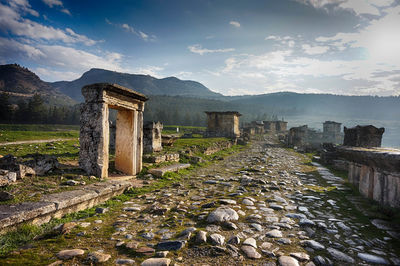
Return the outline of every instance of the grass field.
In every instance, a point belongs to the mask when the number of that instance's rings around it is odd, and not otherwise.
[[[79,126],[75,125],[32,125],[10,124],[0,124],[0,143],[4,143],[17,141],[36,140],[56,139],[61,138],[79,138]]]

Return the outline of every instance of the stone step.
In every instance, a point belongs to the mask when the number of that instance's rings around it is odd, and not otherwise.
[[[158,177],[162,177],[166,172],[176,172],[182,169],[184,169],[190,167],[190,164],[175,164],[166,166],[163,167],[150,169],[148,172],[153,175]]]
[[[27,222],[38,225],[49,222],[52,218],[60,218],[66,214],[86,209],[102,203],[111,198],[122,193],[127,189],[133,186],[140,186],[141,184],[128,181],[108,181],[106,182],[96,183],[88,185],[76,190],[66,191],[52,194],[42,195],[40,202],[26,202],[9,205],[0,205],[0,232],[9,227],[14,227],[24,222]]]

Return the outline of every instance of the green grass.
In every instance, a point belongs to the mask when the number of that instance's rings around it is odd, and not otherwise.
[[[176,129],[177,128],[179,128],[179,135],[183,135],[185,133],[190,133],[198,131],[205,131],[206,129],[206,127],[187,126],[173,125],[164,125],[163,128],[162,134],[177,134]]]
[[[5,124],[0,124],[0,143],[12,142],[16,141],[35,140],[42,140],[60,138],[79,138],[79,126],[75,125],[43,125]]]
[[[203,150],[216,144],[228,141],[230,140],[226,138],[204,138],[200,137],[202,138],[193,138],[179,139],[174,142],[173,146],[168,147],[164,147],[164,151],[169,152],[178,152],[184,150],[188,148],[199,150]]]
[[[12,154],[17,157],[23,157],[32,154],[37,153],[57,156],[60,161],[77,160],[79,155],[79,142],[76,138],[76,140],[61,141],[50,143],[42,143],[26,144],[10,145],[0,146],[0,155]]]
[[[61,132],[51,131],[5,131],[1,130],[0,133],[0,143],[12,142],[16,141],[39,140],[55,139],[64,138],[78,138],[79,136],[79,132],[77,131],[65,131]]]
[[[69,131],[74,130],[79,131],[79,125],[61,125],[41,124],[0,124],[0,130],[11,131]]]

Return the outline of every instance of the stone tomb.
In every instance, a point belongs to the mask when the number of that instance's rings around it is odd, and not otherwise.
[[[361,126],[359,125],[353,128],[348,128],[344,127],[344,139],[343,146],[364,147],[381,147],[382,136],[385,130],[384,128],[377,128],[371,125],[365,126]]]
[[[328,143],[341,144],[342,140],[341,129],[341,123],[339,123],[332,121],[325,121],[323,124],[323,141]]]
[[[144,146],[144,153],[149,153],[158,152],[162,150],[162,134],[163,124],[160,122],[156,122],[150,121],[145,123],[143,127],[143,132],[144,136],[143,138]]]
[[[207,130],[205,133],[205,137],[225,137],[235,139],[240,137],[239,118],[242,115],[238,112],[232,111],[228,111],[226,112],[205,112],[207,115]]]
[[[142,94],[116,84],[99,83],[82,87],[82,93],[85,99],[85,103],[81,104],[80,129],[80,143],[79,164],[88,174],[103,178],[108,177],[109,152],[109,108],[117,110],[115,153],[115,168],[128,175],[135,175],[141,171],[142,167],[143,141],[143,114],[145,102],[148,98]]]

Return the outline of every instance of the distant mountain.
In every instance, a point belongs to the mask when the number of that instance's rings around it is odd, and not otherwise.
[[[37,75],[28,69],[21,66],[17,64],[9,64],[5,65],[0,65],[0,92],[7,92],[11,99],[11,101],[15,102],[21,99],[27,100],[35,94],[41,95],[44,101],[49,104],[62,105],[69,105],[77,103],[69,97],[63,94],[46,82],[42,81]]]
[[[181,80],[175,77],[169,77],[160,79],[147,75],[143,75],[123,73],[101,69],[93,68],[83,74],[80,78],[73,81],[62,81],[51,83],[53,87],[59,90],[63,93],[78,101],[83,101],[81,90],[82,87],[89,84],[102,82],[115,83],[137,91],[146,95],[155,95],[178,96],[201,98],[212,98],[223,97],[221,94],[213,92],[199,82],[187,80]]]
[[[388,119],[398,120],[400,116],[400,96],[390,96],[386,97],[370,96],[352,96],[325,94],[304,94],[289,92],[280,92],[267,94],[250,96],[244,96],[230,100],[231,104],[244,106],[247,112],[273,112],[276,114],[287,116],[304,115],[331,115],[375,119],[379,119],[383,118]]]

